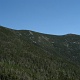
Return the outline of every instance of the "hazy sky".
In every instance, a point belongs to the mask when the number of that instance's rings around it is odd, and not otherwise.
[[[0,25],[2,25],[10,28],[17,29],[22,29],[31,30],[39,32],[60,35],[71,33],[78,34],[80,34],[80,0],[0,0]]]

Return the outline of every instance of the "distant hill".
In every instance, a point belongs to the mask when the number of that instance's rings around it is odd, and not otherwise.
[[[80,35],[72,34],[68,34],[60,36],[56,35],[52,35],[44,34],[28,30],[15,30],[11,29],[1,26],[0,27],[0,80],[80,80]]]

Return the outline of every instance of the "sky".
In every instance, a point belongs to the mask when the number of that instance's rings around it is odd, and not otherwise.
[[[30,30],[39,32],[44,33],[56,35],[62,35],[71,33],[76,34],[80,34],[80,0],[0,0],[0,25],[10,28],[19,30],[23,29],[24,30]]]

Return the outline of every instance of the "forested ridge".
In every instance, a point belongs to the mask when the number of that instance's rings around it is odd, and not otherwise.
[[[73,34],[59,35],[53,35],[40,33],[28,30],[17,30],[11,29],[1,26],[0,27],[0,80],[80,80],[80,35]]]

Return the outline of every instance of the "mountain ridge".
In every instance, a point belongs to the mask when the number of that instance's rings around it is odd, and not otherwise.
[[[14,29],[7,27],[5,27],[0,25],[0,27],[7,29],[9,29],[17,31],[30,31],[42,34],[50,35],[54,36],[52,35],[56,36],[60,36],[73,35],[80,35],[78,34],[71,33],[61,34],[63,35],[52,34],[41,32],[36,31],[32,30],[22,29],[17,29],[19,30],[12,28]]]
[[[0,79],[3,80],[80,80],[80,76],[79,78],[80,72],[80,35],[72,34],[68,34],[60,36],[55,35],[51,35],[45,34],[40,33],[28,30],[15,30],[0,26],[0,70],[1,68],[0,75]]]

